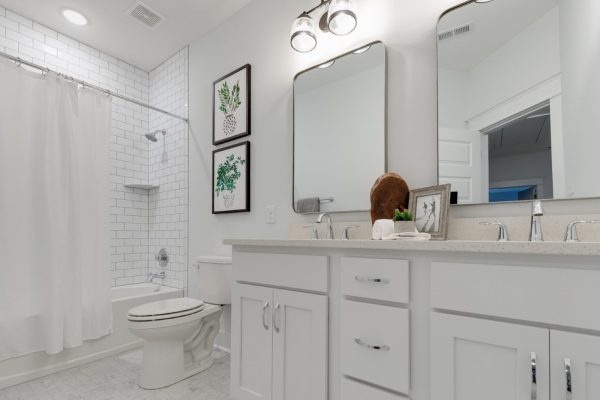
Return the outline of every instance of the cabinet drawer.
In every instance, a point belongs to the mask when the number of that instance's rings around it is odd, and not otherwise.
[[[407,260],[387,259],[378,259],[347,257],[342,257],[341,282],[342,294],[346,295],[386,301],[405,303],[409,303],[409,263]]]
[[[543,323],[596,330],[600,330],[600,314],[597,309],[600,302],[600,271],[564,268],[537,267],[450,263],[436,262],[431,265],[431,303],[434,308],[443,309]]]
[[[364,303],[347,300],[343,300],[341,310],[341,366],[343,374],[403,393],[408,393],[410,380],[409,357],[409,311],[405,309]]]
[[[234,251],[233,258],[233,281],[270,285],[287,288],[324,292],[328,292],[328,257],[326,256],[261,253],[239,252]]]
[[[404,397],[379,389],[349,379],[343,378],[341,388],[341,399],[346,400],[401,400],[405,399]]]

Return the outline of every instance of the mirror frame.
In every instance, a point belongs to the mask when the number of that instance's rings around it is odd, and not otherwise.
[[[297,213],[295,206],[295,173],[296,169],[295,162],[295,138],[296,134],[295,129],[295,82],[299,76],[317,68],[322,65],[349,55],[365,47],[379,44],[383,45],[384,53],[384,170],[383,174],[388,172],[388,73],[387,48],[381,40],[376,40],[362,45],[337,56],[321,62],[299,72],[294,76],[292,88],[292,210],[299,215],[313,215],[320,214],[320,212],[302,213]],[[353,210],[329,211],[326,213],[346,213],[369,212],[370,208],[365,210]]]
[[[439,90],[439,42],[437,39],[439,25],[443,17],[456,10],[472,3],[476,3],[476,0],[468,0],[447,9],[440,15],[436,24],[436,88],[437,94],[436,98],[437,112],[437,120],[438,120],[436,129],[437,137],[436,162],[437,184],[439,184],[440,169],[439,160],[439,123],[440,113]],[[531,200],[519,200],[515,201],[491,202],[481,203],[451,204],[451,207],[480,206],[486,206],[518,204],[528,203]],[[600,196],[590,197],[563,198],[541,199],[544,202],[557,202],[573,200],[581,200],[600,199]]]

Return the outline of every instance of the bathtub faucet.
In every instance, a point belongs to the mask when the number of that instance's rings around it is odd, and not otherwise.
[[[157,274],[155,273],[150,273],[148,274],[146,282],[151,283],[153,283],[154,278],[158,278],[162,279],[166,278],[166,274],[165,271],[163,271]]]

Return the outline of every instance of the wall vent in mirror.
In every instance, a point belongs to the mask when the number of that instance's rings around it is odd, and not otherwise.
[[[597,176],[600,165],[600,137],[595,116],[600,108],[600,58],[589,56],[597,53],[600,25],[600,3],[596,0],[517,0],[487,1],[479,0],[470,2],[445,12],[438,22],[438,179],[440,184],[449,183],[458,195],[458,204],[596,197],[600,196],[600,181]]]

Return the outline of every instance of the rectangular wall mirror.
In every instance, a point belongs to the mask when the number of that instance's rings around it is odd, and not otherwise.
[[[370,210],[369,191],[377,177],[386,171],[386,51],[382,42],[376,42],[299,73],[294,80],[294,163],[293,208],[298,213],[356,211]]]
[[[458,204],[465,204],[543,199],[583,198],[600,196],[600,126],[596,120],[600,105],[600,0],[495,0],[485,3],[471,2],[450,10],[443,15],[438,24],[438,122],[439,183],[450,183],[458,195]]]

